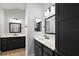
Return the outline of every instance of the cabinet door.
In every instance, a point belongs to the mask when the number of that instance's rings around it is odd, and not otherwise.
[[[36,51],[37,53],[36,49],[37,51],[36,46],[36,44],[34,40],[34,52],[35,56],[37,56]]]
[[[19,43],[21,48],[25,48],[25,37],[21,37],[19,40]]]
[[[24,39],[21,37],[12,37],[8,39],[8,49],[10,50],[11,49],[24,48],[25,46],[25,39]]]
[[[35,45],[35,55],[38,56],[42,56],[42,48],[41,48],[37,45]]]
[[[35,56],[39,56],[39,48],[36,44],[35,47]]]
[[[16,43],[16,48],[25,48],[25,38],[23,37],[15,37],[16,40],[15,45]]]
[[[20,44],[21,46],[20,42],[21,38],[17,37],[15,37],[13,41],[13,43],[15,47],[16,48],[20,48]]]
[[[45,52],[50,56],[54,56],[54,54],[53,50],[52,50],[49,48],[43,45],[43,51],[45,51],[44,54]]]
[[[7,42],[8,38],[4,39],[6,38],[2,39],[1,49],[2,51],[6,51],[8,47],[7,46]]]
[[[47,52],[43,51],[43,56],[49,56],[49,54]]]
[[[0,40],[0,52],[1,50],[1,38]]]
[[[35,56],[42,56],[42,44],[35,40],[34,41],[34,50]]]
[[[17,41],[13,38],[9,38],[8,41],[8,50],[10,50],[16,48],[16,45],[13,44],[17,44],[15,42]]]

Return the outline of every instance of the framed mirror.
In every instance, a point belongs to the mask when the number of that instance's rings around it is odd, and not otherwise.
[[[55,34],[55,15],[53,15],[45,19],[45,33],[48,34]]]
[[[35,31],[42,31],[42,21],[39,19],[35,19],[34,28]]]
[[[21,23],[9,23],[9,32],[12,33],[21,33]]]

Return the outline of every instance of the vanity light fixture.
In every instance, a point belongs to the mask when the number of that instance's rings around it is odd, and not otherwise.
[[[10,22],[15,23],[21,23],[21,20],[20,20],[16,18],[12,18],[11,17]]]
[[[45,12],[45,16],[52,15],[50,14],[54,15],[55,13],[55,4],[53,4],[53,5],[46,9]]]

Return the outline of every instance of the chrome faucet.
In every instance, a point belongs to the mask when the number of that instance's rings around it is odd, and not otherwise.
[[[15,32],[13,36],[17,36],[17,34]]]
[[[45,39],[49,39],[50,38],[46,35],[44,35]]]

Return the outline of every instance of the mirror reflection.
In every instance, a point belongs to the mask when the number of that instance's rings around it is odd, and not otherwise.
[[[45,20],[45,30],[46,34],[55,34],[55,15],[54,15],[50,17],[46,19]]]
[[[40,19],[36,19],[34,25],[35,23],[34,27],[35,31],[42,31],[42,21]]]
[[[21,33],[21,24],[19,23],[9,23],[9,32],[12,33]]]

